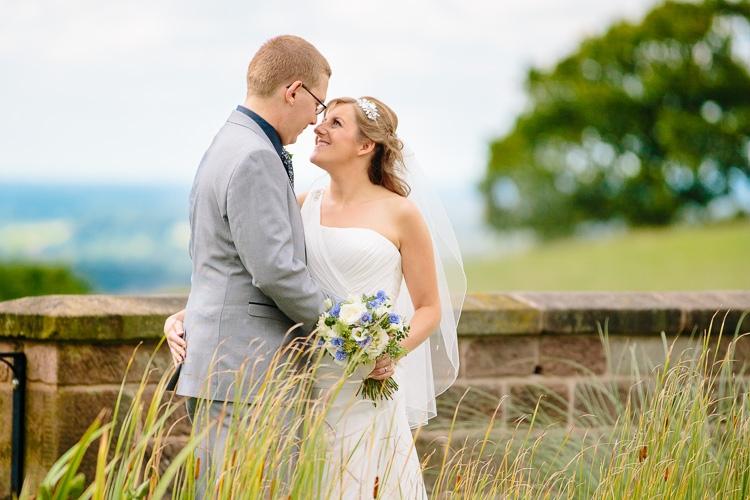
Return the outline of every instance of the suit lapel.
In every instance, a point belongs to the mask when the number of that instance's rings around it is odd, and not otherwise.
[[[271,141],[263,130],[255,121],[245,114],[235,109],[230,115],[226,122],[246,127],[254,132],[276,153],[276,151]],[[282,169],[286,170],[280,157],[279,159],[279,163]],[[289,187],[294,195],[294,190],[291,184],[291,179],[288,182]]]

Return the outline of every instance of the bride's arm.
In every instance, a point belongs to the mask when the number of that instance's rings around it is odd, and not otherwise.
[[[411,323],[410,336],[402,341],[402,346],[411,351],[417,347],[435,331],[439,324],[440,318],[440,299],[438,289],[432,241],[428,228],[418,208],[409,201],[404,200],[398,219],[398,223],[403,275],[415,310]]]

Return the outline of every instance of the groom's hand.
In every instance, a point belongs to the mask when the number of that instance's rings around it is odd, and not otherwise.
[[[184,328],[183,324],[185,311],[184,309],[170,316],[165,320],[164,331],[172,357],[175,366],[181,364],[184,360],[186,352],[186,343],[184,339]]]
[[[394,365],[392,359],[388,356],[382,356],[377,360],[374,368],[368,377],[377,380],[384,380],[389,378],[393,375],[394,371]]]

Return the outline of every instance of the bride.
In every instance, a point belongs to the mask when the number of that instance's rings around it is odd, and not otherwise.
[[[458,367],[456,325],[465,292],[465,282],[456,240],[441,204],[431,195],[411,157],[404,159],[403,144],[396,134],[397,116],[388,106],[373,97],[333,99],[327,106],[323,121],[315,128],[316,143],[310,160],[330,175],[330,185],[299,195],[304,228],[308,268],[314,280],[331,296],[344,297],[385,291],[393,299],[397,312],[408,317],[412,329],[402,345],[409,353],[395,364],[394,378],[400,387],[391,400],[380,401],[377,405],[356,395],[362,376],[353,375],[339,384],[344,370],[329,359],[317,369],[315,387],[318,397],[326,399],[329,452],[324,483],[329,489],[326,498],[427,498],[424,483],[410,428],[424,424],[435,412],[435,397],[454,382]],[[387,374],[374,371],[370,375],[380,378]]]

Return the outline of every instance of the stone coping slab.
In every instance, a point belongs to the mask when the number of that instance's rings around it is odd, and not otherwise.
[[[608,332],[614,334],[643,335],[689,333],[694,329],[705,330],[715,315],[715,332],[724,319],[727,310],[724,333],[734,333],[743,312],[750,312],[750,290],[744,291],[677,292],[546,292],[476,293],[467,295],[459,326],[459,334],[465,336],[563,334],[597,334],[599,325],[607,324]],[[160,339],[165,318],[185,306],[186,296],[50,295],[0,302],[0,338],[13,339],[84,341],[133,341]],[[740,328],[743,332],[750,331],[750,316]]]
[[[157,339],[163,335],[163,324],[167,316],[183,308],[186,302],[186,296],[129,296],[107,295],[47,295],[49,296],[28,297],[4,302],[0,302],[0,338],[33,339],[37,340],[104,341],[135,341],[147,339]]]
[[[733,333],[743,313],[750,312],[750,290],[741,291],[659,292],[526,292],[509,294],[517,299],[540,311],[542,315],[541,333],[560,334],[597,333],[599,325],[604,326],[606,321],[607,331],[614,334],[651,334],[663,332],[669,334],[689,333],[695,329],[700,332],[708,328],[713,316],[718,312],[719,321],[711,331],[716,332],[724,314],[728,312],[724,333]],[[744,323],[744,331],[750,331],[750,317]]]

